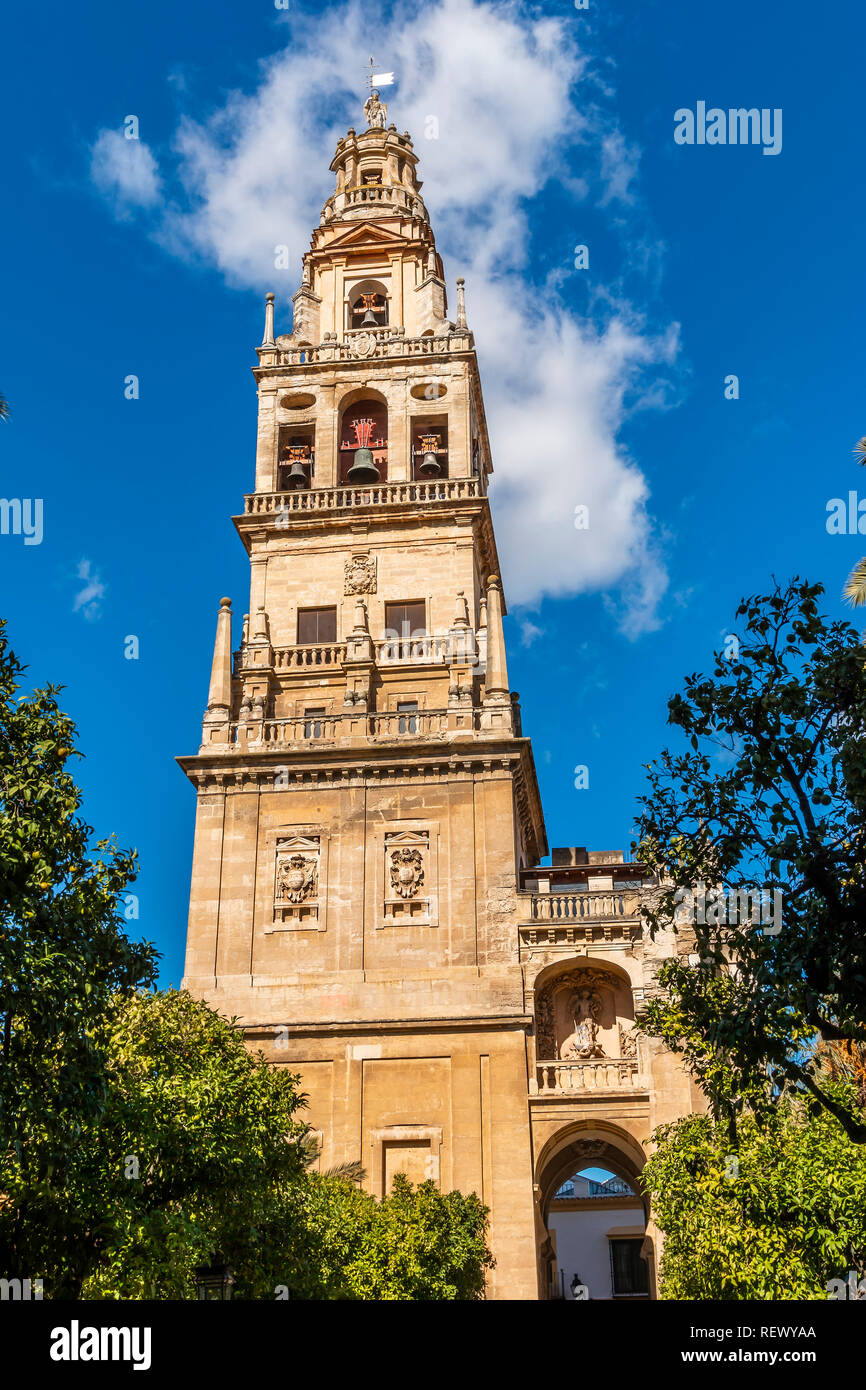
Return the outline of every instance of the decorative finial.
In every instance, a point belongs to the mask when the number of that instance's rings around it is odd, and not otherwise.
[[[465,330],[467,326],[464,289],[465,281],[463,277],[457,278],[457,305],[456,328]]]
[[[275,346],[274,333],[274,302],[275,296],[273,292],[269,292],[266,296],[266,307],[264,336],[261,346]]]

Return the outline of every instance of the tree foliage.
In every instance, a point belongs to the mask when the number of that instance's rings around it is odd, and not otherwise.
[[[0,629],[0,1276],[42,1279],[46,1298],[194,1298],[196,1267],[218,1262],[234,1267],[240,1297],[322,1299],[468,1299],[481,1297],[490,1255],[485,1242],[487,1212],[477,1198],[396,1179],[393,1193],[380,1202],[358,1188],[359,1163],[322,1175],[309,1172],[310,1146],[297,1077],[247,1050],[240,1028],[182,991],[151,992],[156,952],[129,940],[123,929],[122,899],[135,875],[136,859],[106,839],[91,849],[92,831],[80,817],[81,794],[66,766],[74,754],[74,724],[58,709],[56,686],[19,697],[20,668]]]
[[[99,1123],[82,1147],[76,1191],[83,1214],[81,1280],[85,1297],[193,1297],[196,1267],[218,1259],[253,1267],[258,1259],[259,1232],[285,1187],[303,1180],[307,1159],[301,1144],[308,1127],[296,1117],[304,1102],[295,1076],[247,1050],[240,1029],[183,991],[139,995],[124,1005],[111,1022],[108,1052],[108,1099]]]
[[[395,1176],[392,1193],[379,1200],[343,1179],[312,1173],[306,1185],[285,1192],[265,1231],[267,1257],[259,1257],[254,1279],[241,1270],[241,1287],[268,1298],[279,1284],[288,1288],[290,1297],[306,1299],[385,1301],[409,1300],[430,1301],[477,1300],[483,1298],[486,1272],[494,1265],[487,1243],[487,1209],[475,1194],[442,1193],[431,1180],[414,1187],[402,1173]]]
[[[733,1148],[726,1128],[705,1115],[692,1115],[660,1128],[652,1137],[657,1147],[641,1173],[651,1197],[654,1219],[665,1235],[660,1274],[660,1297],[670,1300],[778,1300],[827,1299],[829,1280],[862,1273],[866,1264],[866,1149],[849,1141],[841,1124],[824,1109],[813,1115],[801,1102],[788,1099],[758,1121],[748,1114],[739,1123],[736,1144]],[[856,1115],[860,1106],[850,1082],[827,1080],[839,1106]]]
[[[130,941],[124,931],[121,898],[136,875],[135,856],[106,839],[92,846],[92,830],[78,814],[82,796],[67,767],[74,756],[74,724],[58,707],[55,686],[20,696],[21,667],[10,649],[0,622],[0,1175],[0,1216],[5,1268],[12,1277],[37,1274],[30,1237],[44,1219],[47,1234],[63,1240],[53,1198],[74,1164],[83,1128],[97,1119],[106,1100],[105,1052],[100,1033],[112,1000],[153,979],[155,954],[151,946]]]
[[[744,622],[738,645],[716,653],[713,677],[691,674],[669,704],[669,722],[684,731],[687,752],[666,751],[649,768],[650,792],[641,799],[639,856],[663,882],[647,912],[651,933],[671,926],[686,894],[701,885],[728,893],[782,893],[781,929],[772,932],[727,909],[684,927],[690,946],[662,966],[658,981],[663,993],[649,1004],[644,1027],[686,1057],[717,1113],[732,1123],[741,1106],[765,1109],[783,1087],[807,1094],[833,1112],[853,1140],[866,1141],[866,1126],[822,1083],[808,1054],[809,1039],[866,1041],[866,653],[857,632],[847,623],[827,621],[817,610],[822,587],[797,581],[742,602],[736,616]]]

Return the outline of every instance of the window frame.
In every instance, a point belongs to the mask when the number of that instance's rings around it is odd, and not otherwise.
[[[298,608],[296,628],[297,643],[298,647],[313,646],[334,645],[337,641],[337,605],[321,605],[307,608]],[[317,615],[316,622],[317,638],[313,641],[301,637],[302,620],[313,614]],[[333,615],[333,636],[322,638],[317,635],[323,613]]]

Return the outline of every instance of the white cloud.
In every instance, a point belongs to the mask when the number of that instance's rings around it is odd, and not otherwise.
[[[618,442],[621,425],[634,408],[664,408],[670,401],[663,370],[677,355],[676,330],[650,331],[632,306],[596,292],[596,321],[581,318],[566,305],[578,216],[551,229],[562,244],[563,263],[539,286],[529,264],[535,198],[554,180],[577,205],[590,189],[601,207],[613,200],[633,202],[638,157],[598,102],[605,85],[577,44],[573,17],[539,17],[513,0],[436,0],[372,26],[368,9],[353,0],[304,21],[289,16],[287,47],[262,64],[260,84],[251,94],[233,93],[208,120],[183,119],[174,140],[180,197],[164,204],[152,232],[169,251],[216,265],[234,286],[278,290],[278,311],[298,286],[301,258],[332,182],[327,170],[338,137],[362,120],[358,91],[345,88],[346,75],[358,73],[358,53],[374,50],[381,69],[396,71],[398,86],[383,92],[395,123],[412,131],[427,203],[450,279],[466,276],[469,323],[476,335],[496,470],[493,500],[505,588],[512,606],[590,591],[606,591],[622,630],[630,637],[655,627],[668,579],[648,509],[647,479]],[[579,502],[590,507],[590,529],[576,532],[572,517]],[[274,247],[288,245],[292,271],[274,270]],[[438,138],[424,138],[432,116],[438,124]]]
[[[101,601],[106,591],[106,587],[97,573],[91,569],[91,562],[85,558],[79,562],[77,569],[77,577],[84,585],[76,595],[73,604],[73,611],[81,613],[83,617],[89,621],[94,621],[101,616]]]
[[[128,139],[117,130],[103,129],[99,133],[92,147],[90,172],[93,182],[113,206],[115,213],[123,218],[133,208],[150,208],[160,200],[161,186],[157,163],[147,144],[138,139]]]
[[[599,204],[603,207],[616,200],[629,204],[633,202],[635,195],[631,185],[636,177],[641,153],[636,147],[627,143],[620,130],[614,129],[603,136],[601,144],[601,163],[600,174],[604,187]]]

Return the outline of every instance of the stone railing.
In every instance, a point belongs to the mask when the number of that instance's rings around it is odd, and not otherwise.
[[[440,664],[444,662],[451,651],[449,636],[435,636],[426,634],[405,639],[388,640],[376,643],[376,660],[378,665],[431,664]]]
[[[397,711],[308,715],[234,723],[230,725],[230,742],[237,745],[304,746],[313,741],[336,742],[344,738],[387,741],[405,736],[440,737],[451,731],[465,738],[467,711],[460,710],[461,722],[449,730],[450,711],[421,709],[416,711]],[[471,728],[478,728],[480,711],[471,710]]]
[[[417,193],[401,184],[358,184],[346,185],[328,199],[324,208],[332,208],[337,217],[347,208],[386,205],[407,210],[413,215],[426,219],[427,215],[423,201]]]
[[[633,1090],[645,1087],[645,1080],[640,1074],[638,1061],[633,1059],[601,1059],[587,1061],[540,1061],[536,1063],[536,1079],[534,1085],[530,1082],[531,1093],[539,1095],[580,1095],[588,1092],[618,1090]]]
[[[531,910],[532,920],[542,922],[597,920],[636,917],[640,915],[640,893],[634,890],[574,892],[555,892],[531,895],[532,906]]]
[[[346,644],[321,644],[274,649],[274,665],[276,670],[285,670],[304,669],[316,667],[338,667],[346,656]]]
[[[443,710],[419,710],[415,711],[377,713],[369,715],[370,734],[372,738],[392,738],[400,735],[415,734],[422,736],[433,736],[445,732],[448,726],[448,712]]]
[[[295,366],[319,365],[340,362],[388,358],[435,356],[444,353],[462,353],[472,349],[472,337],[468,330],[451,331],[438,335],[406,336],[392,327],[377,327],[364,333],[363,329],[349,332],[344,341],[331,339],[314,346],[279,347],[272,349],[278,356],[280,365]]]
[[[401,505],[409,503],[450,502],[457,500],[478,498],[482,495],[479,477],[474,476],[426,481],[411,481],[383,483],[362,487],[345,486],[278,493],[254,493],[244,497],[244,514],[248,516],[274,516],[277,525],[288,524],[289,519],[295,515],[383,505]]]

